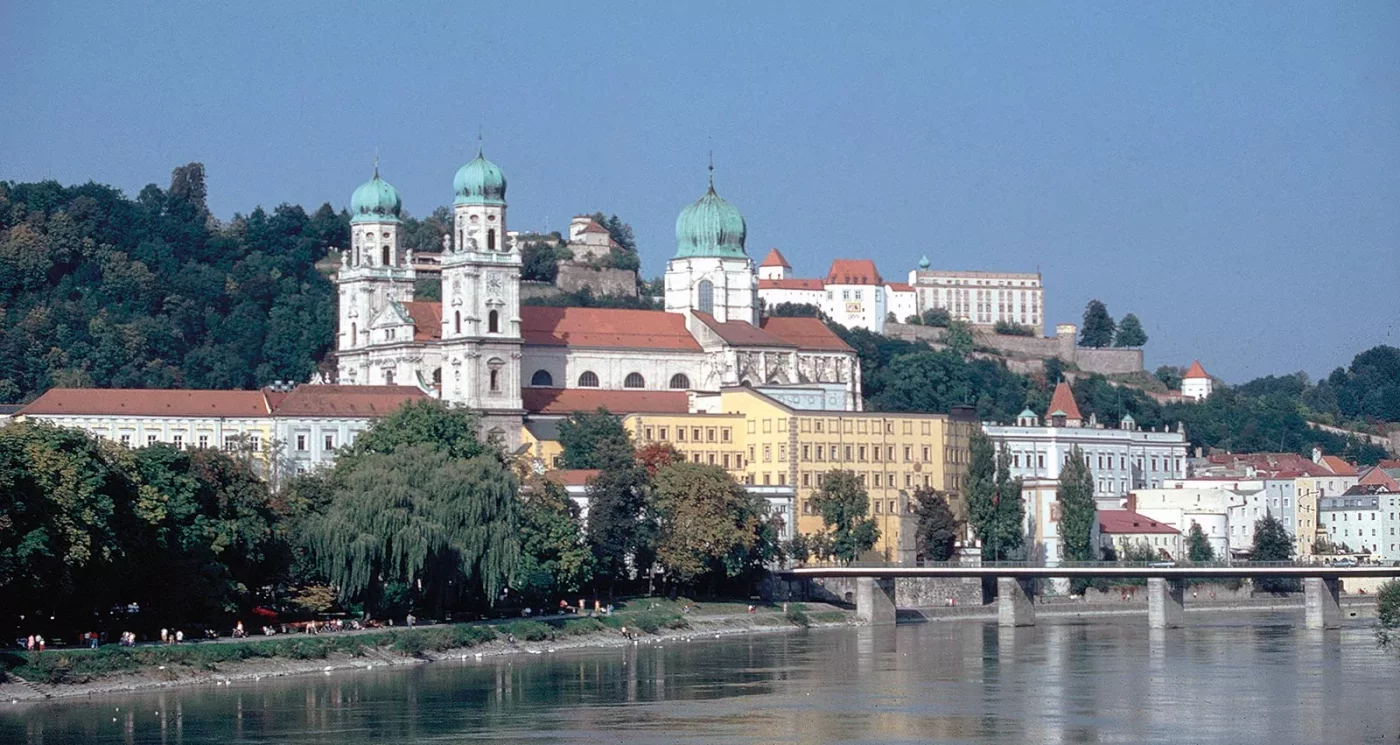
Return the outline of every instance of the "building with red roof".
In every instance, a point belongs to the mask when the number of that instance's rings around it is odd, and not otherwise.
[[[1198,360],[1193,360],[1192,364],[1183,375],[1181,387],[1182,394],[1185,398],[1195,401],[1202,401],[1209,397],[1213,389],[1213,380],[1206,372]]]
[[[1128,510],[1101,510],[1096,513],[1100,548],[1113,551],[1120,560],[1133,549],[1152,551],[1160,560],[1176,560],[1182,558],[1182,534],[1178,529],[1150,517]]]

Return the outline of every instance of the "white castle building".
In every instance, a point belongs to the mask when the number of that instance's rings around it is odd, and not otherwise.
[[[441,263],[441,301],[415,301],[413,253],[402,248],[399,193],[377,173],[352,194],[351,247],[341,255],[337,345],[338,383],[356,385],[416,385],[451,403],[481,412],[484,432],[512,449],[519,444],[522,418],[529,413],[527,402],[547,401],[568,390],[623,392],[671,391],[716,392],[723,386],[750,385],[792,405],[819,400],[824,409],[859,410],[861,370],[855,352],[816,318],[759,318],[758,276],[745,250],[746,224],[740,212],[715,192],[712,175],[707,192],[681,212],[676,222],[677,251],[665,271],[665,311],[521,306],[520,297],[521,255],[507,236],[506,177],[480,153],[456,173],[452,232],[445,237]],[[570,400],[586,405],[588,396],[569,395]],[[597,398],[619,406],[617,394]]]

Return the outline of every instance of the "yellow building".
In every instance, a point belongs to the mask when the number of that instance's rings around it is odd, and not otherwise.
[[[961,518],[966,514],[962,491],[969,455],[969,436],[977,425],[973,416],[803,410],[795,409],[749,388],[740,387],[694,398],[696,413],[630,414],[622,419],[640,447],[657,441],[671,444],[690,461],[722,466],[744,483],[761,486],[793,486],[796,497],[797,530],[806,534],[823,530],[822,520],[811,505],[811,495],[821,488],[828,471],[853,470],[866,486],[870,499],[870,513],[880,528],[881,538],[875,549],[889,560],[914,560],[914,521],[910,496],[917,487],[930,486],[946,494],[955,513]]]

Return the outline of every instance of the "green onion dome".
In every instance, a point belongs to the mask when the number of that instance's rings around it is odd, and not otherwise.
[[[401,199],[397,190],[391,184],[381,179],[376,166],[373,178],[356,189],[353,193],[351,200],[352,223],[371,222],[398,222],[401,209]]]
[[[746,223],[739,210],[715,193],[712,177],[708,190],[702,197],[682,210],[676,221],[677,258],[713,257],[718,258],[745,258]]]
[[[455,204],[504,204],[507,185],[506,178],[498,166],[483,157],[480,149],[477,157],[459,169],[454,180],[454,188],[456,193]]]
[[[920,270],[928,270],[930,266],[930,262],[927,256],[925,254],[918,263]]]

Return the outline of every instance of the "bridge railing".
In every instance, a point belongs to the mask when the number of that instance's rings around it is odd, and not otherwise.
[[[1284,568],[1316,568],[1324,565],[1317,563],[1290,561],[1212,561],[1208,562],[1132,561],[1109,562],[1105,561],[1063,561],[1053,565],[1041,562],[1017,561],[983,561],[979,563],[943,562],[857,562],[846,564],[808,564],[804,566],[844,566],[852,568],[960,568],[975,567],[1016,569],[1033,568],[1070,568],[1079,569],[1124,568],[1149,569],[1174,567],[1179,568],[1230,568],[1239,569],[1275,567]]]

